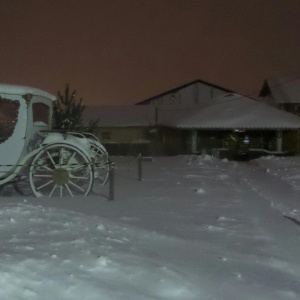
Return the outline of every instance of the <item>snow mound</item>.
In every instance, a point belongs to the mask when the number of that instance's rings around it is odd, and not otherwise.
[[[1,242],[0,246],[1,258],[0,299],[43,299],[47,300],[58,299],[88,299],[133,299],[132,295],[138,299],[195,299],[192,295],[190,283],[184,278],[185,276],[161,260],[159,252],[149,249],[147,240],[153,241],[155,247],[156,234],[154,238],[152,233],[138,232],[122,225],[113,223],[101,218],[91,217],[78,213],[22,203],[16,206],[8,205],[2,208],[0,215],[0,226]]]

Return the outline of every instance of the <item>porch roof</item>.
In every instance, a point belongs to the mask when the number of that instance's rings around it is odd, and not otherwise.
[[[170,127],[186,129],[233,129],[237,128],[242,129],[296,129],[300,128],[300,118],[290,113],[278,109],[244,96],[237,94],[231,93],[226,95],[216,98],[204,104],[196,106],[188,106],[177,108],[160,108],[158,112],[158,124]]]

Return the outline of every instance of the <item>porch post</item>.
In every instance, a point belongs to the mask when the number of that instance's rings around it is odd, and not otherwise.
[[[191,133],[191,152],[193,153],[197,153],[197,130],[193,130]]]
[[[276,133],[276,151],[281,152],[282,150],[282,131],[280,130],[279,129]]]
[[[299,133],[300,135],[300,131],[298,128],[297,133],[297,142],[296,149],[296,153],[299,154],[299,147],[300,137]]]

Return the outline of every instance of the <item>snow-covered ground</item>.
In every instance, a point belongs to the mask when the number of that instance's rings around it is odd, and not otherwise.
[[[269,157],[247,162],[228,162],[205,156],[181,156],[160,158],[143,162],[143,181],[138,181],[137,160],[130,158],[116,158],[115,201],[107,201],[108,186],[100,188],[96,186],[92,195],[82,198],[47,199],[21,196],[15,193],[11,196],[1,197],[0,224],[0,299],[53,300],[67,299],[74,300],[111,300],[178,299],[182,300],[235,299],[300,299],[300,157],[286,158]]]

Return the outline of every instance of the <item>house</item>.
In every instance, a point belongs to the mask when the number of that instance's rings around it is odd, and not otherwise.
[[[295,73],[293,74],[285,75],[272,78],[266,79],[263,85],[259,94],[259,100],[266,103],[277,107],[281,109],[286,111],[291,112],[299,116],[300,116],[300,73]]]
[[[167,136],[163,134],[161,129],[157,127],[158,106],[197,105],[204,101],[208,101],[215,97],[229,93],[232,91],[201,80],[196,80],[140,102],[133,106],[117,106],[87,107],[84,113],[84,122],[86,126],[90,120],[99,120],[98,124],[100,129],[97,133],[98,136],[110,153],[116,153],[126,155],[138,152],[156,154],[174,154],[186,152],[189,153],[189,149],[186,150],[181,147],[175,150],[173,146],[169,146],[169,140],[178,139],[179,131],[174,131],[174,137],[170,138],[170,129]]]
[[[280,109],[294,114],[300,117],[300,73],[293,73],[266,79],[260,91],[258,100]],[[296,137],[290,136],[291,142]],[[300,133],[297,134],[298,144],[299,142],[299,137]],[[299,151],[296,152],[299,153]]]
[[[165,129],[165,135],[169,135],[174,138],[166,138],[169,142],[168,148],[181,149],[181,152],[192,153],[212,153],[217,149],[224,149],[228,148],[227,141],[228,137],[234,133],[238,133],[243,139],[247,139],[247,147],[257,154],[267,153],[280,154],[291,152],[298,152],[298,128],[300,128],[300,118],[290,113],[282,111],[276,108],[247,97],[234,93],[230,93],[205,102],[200,105],[194,105],[168,108],[164,107],[158,107],[158,125]],[[174,134],[174,130],[180,131],[180,133]],[[290,141],[291,135],[294,138]]]
[[[87,107],[85,121],[99,119],[99,130],[97,134],[110,153],[128,155],[140,153],[144,155],[171,155],[197,153],[222,154],[234,147],[245,148],[257,156],[268,153],[277,154],[299,153],[299,138],[300,118],[294,115],[251,98],[234,93],[229,90],[198,80],[150,98],[131,106]],[[234,143],[230,142],[229,137],[239,141]]]
[[[192,153],[211,152],[216,148],[226,148],[226,137],[234,131],[244,132],[248,135],[251,130],[251,138],[248,146],[254,149],[263,149],[271,153],[287,151],[299,152],[297,127],[299,129],[299,119],[289,114],[287,115],[278,110],[259,102],[254,99],[236,94],[228,89],[200,80],[197,80],[137,103],[139,105],[151,105],[156,107],[158,123],[161,128],[165,128],[165,132],[162,137],[165,153]]]

